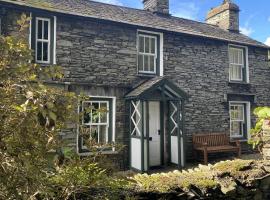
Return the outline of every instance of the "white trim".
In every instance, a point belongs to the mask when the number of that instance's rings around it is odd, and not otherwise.
[[[231,65],[230,60],[230,48],[240,48],[244,49],[245,63],[244,62],[245,66],[244,66],[246,70],[245,72],[247,73],[245,73],[246,77],[244,78],[246,78],[245,82],[248,83],[250,83],[249,72],[249,56],[248,47],[246,46],[233,44],[229,44],[228,47],[228,52],[229,68],[229,82],[238,81],[244,82],[243,81],[243,80],[231,80],[230,77],[230,63]],[[243,79],[243,77],[241,78]]]
[[[37,63],[48,64],[50,63],[51,57],[50,52],[51,54],[51,49],[50,51],[51,45],[51,19],[49,18],[36,17],[35,24],[36,24],[35,31],[35,37],[36,35],[35,42],[35,60]],[[42,54],[42,60],[37,60],[37,43],[39,42],[47,42],[48,44],[48,61],[43,61],[43,53]],[[40,20],[44,22],[42,23],[43,25],[45,20],[46,21],[48,22],[48,39],[38,39],[38,21]],[[42,37],[43,35],[44,30],[43,28],[42,31]],[[42,52],[43,52],[43,48],[42,48]],[[44,28],[44,26],[42,27]],[[43,47],[43,45],[41,46]]]
[[[159,35],[160,43],[160,49],[159,47],[160,56],[159,69],[160,75],[158,76],[164,76],[164,34],[161,32],[148,31],[146,30],[141,29],[137,29],[137,35],[140,34],[146,33],[147,35],[147,33],[157,35]],[[139,40],[138,42],[138,36],[137,39],[137,51],[139,46],[138,44]],[[139,75],[138,65],[137,63],[137,71]],[[150,74],[155,74],[153,73],[147,73]],[[145,73],[144,71],[143,73]],[[139,33],[140,32],[142,33]]]
[[[159,72],[160,70],[160,75],[161,77],[164,76],[164,49],[163,51],[164,45],[164,37],[163,33],[160,33],[160,64],[159,68],[160,66]]]
[[[56,43],[57,29],[57,17],[56,16],[52,17],[54,18],[54,34],[53,49],[53,64],[56,65]]]
[[[230,115],[230,110],[231,104],[246,104],[246,118],[247,122],[246,120],[247,126],[247,138],[243,138],[246,139],[250,139],[251,135],[250,136],[251,122],[251,103],[248,101],[229,101],[229,113]],[[231,116],[230,118],[230,132],[231,130]],[[233,139],[240,138],[238,137],[233,137],[229,136]],[[244,136],[239,137],[241,138]],[[231,132],[230,133],[231,135]]]
[[[88,95],[90,98],[89,102],[90,100],[91,102],[91,98],[111,99],[112,101],[112,142],[115,142],[116,136],[115,137],[116,120],[116,97],[114,96],[96,96]],[[79,124],[77,125],[77,129],[76,146],[77,154],[81,156],[86,156],[93,155],[91,154],[93,153],[89,152],[80,153],[79,148]],[[100,153],[105,154],[116,154],[119,152],[115,151],[115,148],[112,149],[114,150],[104,151]],[[80,102],[78,102],[78,114],[80,111]],[[94,99],[93,101],[95,101]]]
[[[248,47],[245,47],[246,57],[245,56],[246,60],[246,67],[245,65],[246,69],[246,82],[249,83],[250,83],[249,70],[249,61],[248,57],[249,57]]]
[[[30,12],[30,16],[29,27],[29,39],[28,37],[29,41],[29,49],[33,48],[32,47],[32,12]]]
[[[155,36],[149,35],[141,33],[138,33],[138,46],[137,50],[138,58],[140,55],[143,56],[143,70],[139,70],[139,61],[138,64],[138,71],[139,73],[143,73],[156,74],[157,68],[157,57],[158,53],[157,44],[157,38],[159,37]],[[149,38],[149,47],[151,52],[152,43],[151,39],[154,39],[155,41],[155,51],[154,53],[148,52],[150,53],[146,53],[146,38]],[[139,48],[140,41],[140,37],[143,37],[144,39],[144,52],[140,52],[140,46]],[[145,62],[144,56],[147,56],[149,66],[149,71],[146,71],[144,66]],[[154,57],[154,71],[151,71],[151,69],[149,57],[152,57],[150,56]]]

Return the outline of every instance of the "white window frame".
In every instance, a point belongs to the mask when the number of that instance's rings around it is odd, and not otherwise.
[[[229,102],[229,106],[230,124],[230,138],[233,139],[243,139],[245,141],[249,139],[250,139],[250,134],[251,122],[251,118],[250,113],[251,107],[250,102],[246,101],[231,101]],[[242,135],[234,136],[233,136],[231,131],[232,129],[231,125],[233,121],[238,121],[240,120],[232,120],[231,113],[231,106],[242,106],[244,107],[243,112],[243,116],[244,118],[245,119],[239,121],[243,121],[246,123],[247,134],[246,132],[247,138],[244,138],[244,130],[242,130]]]
[[[94,102],[95,101],[99,101],[98,99],[102,99],[101,101],[105,101],[110,102],[111,100],[112,104],[112,108],[111,106],[112,112],[112,121],[111,128],[112,134],[111,132],[112,139],[112,143],[114,143],[116,138],[115,134],[116,120],[116,97],[112,96],[101,96],[89,95],[90,99],[89,101],[91,101],[92,98]],[[86,150],[84,146],[79,146],[80,133],[79,132],[79,126],[77,126],[77,136],[76,140],[77,142],[76,146],[77,154],[81,156],[88,156],[94,154],[91,152],[80,152],[80,149],[85,150]],[[105,154],[116,154],[115,148],[112,148],[112,150],[106,150],[100,153]],[[78,113],[80,113],[80,104],[82,103],[79,103],[78,108]],[[109,117],[108,120],[110,120]],[[79,123],[82,124],[82,122]],[[109,100],[104,100],[107,99]]]
[[[142,33],[138,33],[137,46],[138,46],[137,50],[138,56],[138,71],[139,73],[148,74],[156,74],[157,72],[157,63],[158,53],[157,42],[158,38],[159,37],[148,34]],[[145,71],[145,69],[143,70],[139,70],[139,55],[146,56],[154,56],[154,71]],[[151,39],[154,39],[155,41],[155,53],[145,53],[145,46],[146,48],[145,42],[145,38],[149,38],[150,39],[149,41],[151,41]],[[140,37],[144,37],[144,53],[140,52],[140,48],[139,43],[140,45],[139,39]],[[143,68],[144,66],[144,58],[143,60]],[[151,46],[151,42],[149,44],[149,46]]]
[[[137,32],[137,37],[139,33],[140,34],[150,34],[159,36],[159,50],[158,48],[159,54],[159,76],[164,76],[164,34],[160,32],[149,31],[141,29],[138,29]],[[138,41],[139,43],[138,38],[138,36],[137,39],[137,44],[136,42],[137,52],[138,50],[138,46],[139,48]],[[138,68],[138,63],[137,66],[137,73],[140,74]]]
[[[105,105],[106,103],[106,108],[108,111],[106,115],[107,115],[107,122],[99,122],[101,121],[94,123],[92,121],[93,119],[92,114],[92,110],[91,113],[91,122],[87,123],[84,123],[84,119],[82,119],[82,125],[89,126],[89,127],[91,131],[91,126],[97,126],[98,128],[98,143],[100,143],[99,139],[100,139],[99,135],[100,135],[99,129],[100,131],[100,126],[106,126],[106,145],[109,141],[108,142],[109,137],[109,133],[110,123],[109,114],[110,110],[109,105],[110,103],[108,99],[108,101],[100,100],[95,100],[91,101],[91,100],[89,101],[83,101],[82,104],[82,110],[84,110],[84,106],[85,104],[89,104],[94,105],[92,104],[98,103],[100,108],[100,104],[104,103]],[[87,149],[87,147],[85,146],[81,147],[84,149]],[[101,119],[100,116],[101,116],[99,112],[99,120]]]
[[[228,46],[228,50],[229,68],[229,82],[242,82],[246,81],[246,83],[249,83],[249,70],[248,53],[248,47],[239,45],[229,44]],[[243,54],[243,64],[235,63],[231,63],[230,54],[230,49],[233,49],[242,50]],[[241,78],[239,79],[231,79],[231,65],[233,65],[241,67]],[[243,68],[245,71],[245,77],[243,75]],[[245,78],[245,80],[243,79]]]
[[[49,64],[51,60],[51,28],[51,20],[50,18],[46,18],[38,17],[36,18],[35,37],[36,35],[35,42],[35,59],[37,63],[45,64]],[[40,20],[44,22],[42,23],[43,25],[45,20],[46,21],[48,22],[48,39],[42,39],[38,39],[38,21],[40,21]],[[43,43],[48,43],[48,61],[43,61]],[[42,42],[42,54],[41,56],[42,60],[38,60],[37,57],[37,52],[38,54],[37,47],[38,42]],[[42,33],[42,38],[43,38],[44,32],[44,28],[43,26]]]

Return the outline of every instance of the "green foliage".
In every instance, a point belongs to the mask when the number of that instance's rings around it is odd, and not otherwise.
[[[260,180],[264,177],[268,177],[269,171],[262,167],[265,163],[263,161],[243,160],[239,160],[224,161],[217,163],[214,165],[199,165],[199,167],[185,171],[175,171],[167,173],[162,173],[149,175],[145,174],[139,174],[130,178],[131,184],[128,186],[140,194],[153,195],[166,197],[169,194],[175,197],[183,197],[183,199],[188,199],[189,194],[195,194],[191,199],[195,196],[197,197],[193,199],[216,199],[220,198],[225,199],[236,199],[231,197],[231,195],[237,195],[239,190],[244,190],[243,187],[247,187],[244,193],[252,188],[256,185],[256,180]],[[241,196],[245,199],[247,194],[239,194]],[[184,193],[188,196],[185,198]],[[167,198],[171,200],[175,198]]]
[[[136,189],[143,190],[149,192],[154,192],[167,193],[173,191],[177,189],[187,190],[193,186],[194,186],[203,190],[205,190],[217,187],[217,182],[213,179],[213,175],[208,171],[203,171],[199,170],[201,171],[193,171],[190,173],[185,172],[181,173],[182,172],[177,171],[166,173],[148,175],[144,174],[138,174],[131,178],[131,180],[133,183],[133,187],[138,188]],[[132,188],[132,183],[131,186]]]
[[[111,176],[103,169],[101,169],[97,163],[93,163],[87,159],[78,159],[73,158],[68,164],[63,167],[58,169],[57,172],[52,175],[49,180],[50,184],[54,186],[50,192],[46,191],[46,192],[54,195],[50,197],[58,199],[76,199],[76,195],[80,195],[84,194],[84,198],[99,198],[103,197],[104,199],[110,194],[111,198],[115,195],[116,200],[117,196],[121,189],[127,185],[127,180],[121,179],[121,180]],[[104,191],[96,196],[90,192],[94,190],[97,191]],[[58,190],[55,189],[58,188]]]
[[[257,121],[255,126],[252,130],[251,128],[251,138],[249,141],[249,145],[250,143],[253,147],[254,148],[258,147],[258,148],[261,152],[261,147],[262,149],[263,145],[270,142],[270,138],[264,135],[263,130],[263,125],[265,120],[270,120],[270,107],[259,107],[254,110],[254,114],[256,115],[257,119]]]
[[[97,156],[102,149],[98,148],[91,158],[84,159],[79,158],[74,151],[68,148],[64,148],[65,144],[60,139],[59,132],[66,128],[66,124],[74,123],[78,123],[81,116],[77,112],[78,102],[87,97],[77,96],[58,87],[46,84],[46,80],[60,80],[63,76],[62,70],[60,66],[43,67],[31,62],[32,58],[32,53],[28,46],[28,42],[25,32],[30,20],[25,14],[21,18],[18,22],[19,26],[18,34],[11,36],[0,36],[0,150],[0,199],[14,199],[18,200],[31,199],[75,199],[77,194],[89,193],[91,187],[96,190],[100,188],[103,192],[102,199],[110,199],[106,197],[118,192],[120,188],[127,184],[125,180],[119,180],[111,175],[98,164],[96,164]],[[56,153],[58,159],[52,159]],[[117,145],[114,145],[109,148],[116,148]],[[97,193],[92,196],[101,196]]]
[[[239,174],[239,172],[244,170],[248,168],[249,168],[253,161],[249,160],[238,160],[240,159],[233,161],[221,162],[217,163],[213,168],[218,171],[226,173],[231,173],[229,174],[235,175]]]
[[[44,78],[57,79],[62,77],[61,69],[58,67],[51,67],[45,68],[29,61],[32,60],[32,53],[28,46],[28,42],[25,38],[25,30],[28,26],[29,19],[26,15],[22,15],[22,19],[18,20],[19,28],[17,36],[0,36],[0,140],[0,175],[1,179],[0,186],[0,199],[26,199],[33,198],[37,192],[47,187],[47,178],[49,169],[47,160],[48,152],[57,150],[61,145],[61,141],[59,141],[59,131],[65,127],[66,122],[74,122],[77,120],[75,110],[77,98],[74,94],[66,92],[60,89],[44,85]]]

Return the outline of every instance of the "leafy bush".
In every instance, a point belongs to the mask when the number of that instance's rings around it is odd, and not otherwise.
[[[63,76],[61,68],[57,66],[47,67],[43,67],[31,62],[32,58],[32,53],[28,46],[25,31],[28,26],[30,18],[23,14],[22,17],[18,22],[19,26],[18,34],[11,36],[0,36],[0,148],[0,199],[67,199],[78,193],[88,192],[90,188],[106,188],[104,196],[106,196],[106,191],[110,190],[109,194],[122,187],[125,182],[114,178],[108,175],[107,172],[99,167],[92,158],[81,160],[69,151],[59,155],[59,160],[63,160],[65,154],[66,158],[63,162],[55,162],[59,165],[50,164],[48,157],[52,157],[51,152],[60,152],[64,144],[60,141],[59,132],[66,128],[66,124],[73,123],[78,123],[80,117],[77,113],[77,105],[80,98],[74,94],[55,87],[51,87],[47,85],[45,80],[60,80]]]
[[[104,198],[108,196],[112,197],[117,198],[121,189],[127,185],[127,181],[118,179],[107,174],[106,170],[99,167],[97,163],[94,163],[88,159],[81,159],[77,158],[79,159],[74,159],[64,166],[58,169],[49,179],[49,181],[52,186],[50,189],[51,198],[64,199],[75,199],[79,196],[83,196],[85,198],[90,198],[95,199]],[[48,191],[45,192],[48,194]]]
[[[270,120],[270,107],[259,107],[254,110],[254,114],[256,115],[257,119],[257,121],[255,126],[252,130],[251,128],[251,139],[249,140],[249,144],[253,145],[253,148],[258,147],[259,150],[261,151],[262,148],[265,144],[270,142],[270,137],[265,136],[263,131],[263,127],[265,120]]]

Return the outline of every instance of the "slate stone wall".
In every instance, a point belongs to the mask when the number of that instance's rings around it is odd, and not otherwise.
[[[241,98],[245,98],[246,94],[255,95],[255,101],[252,105],[252,109],[260,105],[270,105],[270,68],[266,61],[268,52],[264,49],[255,47],[249,47],[249,62],[250,84],[232,84],[228,83],[229,77],[228,43],[226,42],[166,32],[164,35],[164,75],[167,76],[182,89],[189,94],[189,98],[186,104],[186,131],[188,142],[187,150],[189,160],[191,157],[191,152],[192,148],[191,139],[192,134],[204,132],[229,132],[229,105],[227,99],[227,94],[232,93],[244,94]],[[87,94],[97,96],[114,96],[117,98],[116,121],[116,141],[128,145],[129,138],[128,119],[128,109],[125,103],[124,96],[131,88],[140,82],[151,77],[145,76],[138,76],[137,71],[137,51],[136,46],[137,30],[144,28],[99,21],[87,20],[84,18],[76,18],[57,16],[57,64],[64,67],[65,71],[65,81],[71,85],[71,90],[76,92],[85,91]],[[72,140],[72,133],[75,141],[76,136],[74,132],[64,134]],[[123,155],[126,165],[128,161],[128,152]],[[252,120],[254,124],[255,117],[252,114]]]

